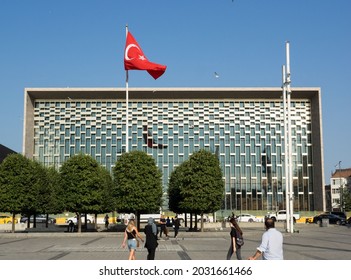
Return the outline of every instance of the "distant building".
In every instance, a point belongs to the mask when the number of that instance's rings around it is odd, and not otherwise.
[[[1,144],[0,145],[0,164],[9,154],[18,153],[5,146]]]
[[[349,169],[338,169],[332,174],[331,179],[331,203],[332,211],[344,211],[343,207],[342,194],[343,191],[346,187],[350,192],[351,190],[351,168],[347,168]]]
[[[167,193],[169,177],[174,168],[189,158],[192,153],[204,148],[218,156],[222,170],[225,183],[223,206],[222,210],[227,212],[248,210],[265,211],[285,209],[286,198],[285,194],[284,133],[282,88],[129,88],[128,119],[128,139],[126,139],[126,93],[124,88],[29,88],[25,90],[24,114],[25,118],[23,149],[25,156],[36,159],[45,165],[59,167],[71,156],[81,152],[90,155],[110,171],[126,148],[126,140],[130,151],[137,150],[144,151],[155,159],[157,166],[162,170],[164,193]],[[319,88],[293,88],[291,98],[293,185],[295,211],[325,211],[325,200],[323,156],[321,94]]]

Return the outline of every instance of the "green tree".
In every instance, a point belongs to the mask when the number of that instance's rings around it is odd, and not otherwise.
[[[40,201],[40,207],[41,213],[45,213],[47,216],[46,226],[48,226],[48,214],[56,214],[64,212],[64,194],[61,188],[60,183],[60,175],[58,171],[53,167],[47,167],[46,170],[46,184],[42,185],[39,191],[41,200]]]
[[[188,211],[190,209],[181,209],[180,204],[182,200],[181,191],[184,182],[183,178],[184,178],[183,172],[184,173],[185,164],[180,164],[182,165],[177,166],[172,172],[170,176],[168,188],[168,205],[169,209],[175,213],[183,213]]]
[[[99,203],[100,207],[99,209],[96,209],[91,212],[95,214],[95,221],[97,221],[97,214],[102,213],[110,212],[115,210],[116,209],[118,205],[116,200],[115,199],[114,195],[116,192],[114,189],[113,181],[110,173],[107,169],[102,166],[100,166],[99,175],[99,180],[101,181],[103,188],[102,186],[101,192],[99,197],[100,201]],[[95,228],[97,227],[97,223],[95,223]]]
[[[343,207],[345,212],[347,212],[351,211],[351,195],[350,190],[346,187],[347,188],[343,188],[342,199]]]
[[[180,195],[181,198],[179,204],[179,208],[188,212],[202,215],[201,216],[201,231],[203,231],[203,214],[206,213],[214,212],[220,209],[223,198],[224,187],[224,183],[218,158],[210,152],[205,150],[201,150],[192,154],[187,161],[184,162],[182,167],[181,178],[179,179]]]
[[[68,159],[62,166],[60,170],[60,177],[61,179],[60,184],[63,191],[65,202],[65,209],[69,211],[77,213],[78,228],[78,232],[81,232],[81,214],[94,213],[98,213],[104,210],[102,206],[102,201],[104,201],[104,197],[108,191],[109,186],[106,185],[108,180],[106,173],[95,159],[88,155],[78,154]]]
[[[0,167],[0,211],[9,212],[13,214],[13,220],[15,215],[20,213],[25,214],[29,217],[41,210],[42,200],[41,196],[43,188],[46,183],[46,175],[45,168],[37,162],[29,159],[20,154],[11,154],[5,158]],[[13,222],[12,232],[14,232],[15,226]]]
[[[48,227],[49,219],[49,214],[55,214],[60,213],[64,210],[64,206],[63,193],[59,183],[60,181],[60,176],[58,171],[53,167],[45,167],[41,164],[35,161],[33,163],[37,171],[37,177],[38,181],[37,190],[38,192],[36,204],[36,208],[34,212],[29,211],[23,213],[27,213],[28,218],[33,214],[34,223],[33,227],[36,227],[36,214],[46,214],[46,227]],[[30,224],[30,218],[27,221],[29,228]]]
[[[128,153],[124,153],[118,161],[117,161],[113,170],[114,183],[116,190],[116,197],[118,200],[118,212],[132,212],[136,214],[138,219],[138,227],[140,227],[140,213],[150,213],[154,211],[158,211],[162,203],[162,174],[158,167],[157,167],[154,159],[146,153],[141,151],[133,151]]]

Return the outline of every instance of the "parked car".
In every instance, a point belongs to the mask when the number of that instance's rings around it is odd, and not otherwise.
[[[5,215],[0,215],[0,224],[12,224],[12,216],[7,215],[3,214]],[[15,223],[18,223],[18,221],[15,217]]]
[[[75,216],[67,218],[65,222],[65,223],[69,224],[71,220],[74,224],[77,224],[77,217],[75,214]],[[94,217],[91,215],[87,214],[87,223],[92,223],[94,221]],[[85,221],[85,215],[83,214],[81,214],[81,222],[84,223]]]
[[[284,223],[287,219],[287,217],[286,210],[280,210],[275,213],[268,213],[268,215],[266,215],[266,218],[271,218],[275,221],[284,221]],[[298,213],[293,213],[293,222],[296,223],[296,220],[300,219],[300,214]]]
[[[47,216],[44,214],[38,214],[35,219],[36,221],[36,223],[46,223]],[[49,215],[48,219],[48,223],[52,224],[55,223],[56,223],[56,219],[54,217],[50,217]],[[28,219],[28,217],[26,216],[22,216],[20,220],[20,223],[27,223]],[[34,215],[30,216],[30,223],[34,223]]]
[[[249,214],[244,213],[242,214],[241,214],[237,216],[236,217],[238,222],[260,222],[260,218],[259,220],[256,216]]]
[[[314,217],[313,222],[320,225],[321,224],[323,219],[327,219],[329,220],[329,224],[334,224],[341,225],[346,223],[346,220],[343,218],[339,216],[332,214],[321,214]]]
[[[333,214],[341,217],[342,218],[346,219],[347,217],[346,218],[346,213],[344,212],[336,211],[333,211],[329,212],[324,212],[324,214]]]

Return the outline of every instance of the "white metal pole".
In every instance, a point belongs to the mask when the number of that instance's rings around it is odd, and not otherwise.
[[[293,226],[294,228],[293,219],[293,170],[292,149],[292,145],[291,128],[291,108],[290,104],[291,100],[291,95],[288,90],[287,92],[288,92],[287,98],[288,106],[288,134],[289,144],[288,142],[289,150],[289,156],[288,154],[289,160],[289,201],[290,207],[289,205],[290,216],[289,214],[290,222],[290,232],[293,232]]]
[[[284,64],[282,68],[283,92],[283,114],[284,136],[284,157],[285,179],[285,194],[286,208],[285,206],[286,212],[286,231],[290,233],[290,225],[289,218],[290,212],[289,207],[290,209],[289,194],[289,166],[288,149],[287,128],[288,130],[287,117],[287,113],[286,82],[286,71],[285,66]]]
[[[293,223],[293,170],[292,151],[291,118],[291,89],[290,85],[291,81],[290,70],[290,45],[288,40],[286,43],[286,81],[287,101],[288,123],[288,145],[289,155],[288,153],[289,161],[289,200],[290,208],[289,206],[290,213],[289,217],[290,227],[290,232],[293,233],[294,224]]]
[[[125,133],[126,137],[126,141],[125,152],[128,153],[129,151],[129,113],[128,109],[129,105],[129,96],[128,79],[129,79],[128,70],[126,70],[126,131]],[[126,25],[126,39],[128,35],[128,25]]]

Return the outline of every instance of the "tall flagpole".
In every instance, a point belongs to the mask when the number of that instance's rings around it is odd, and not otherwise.
[[[129,95],[128,80],[129,76],[128,74],[128,70],[126,70],[126,134],[126,143],[125,152],[128,153],[129,151],[129,116],[128,108],[129,102]],[[126,25],[126,39],[128,35],[128,25]]]

